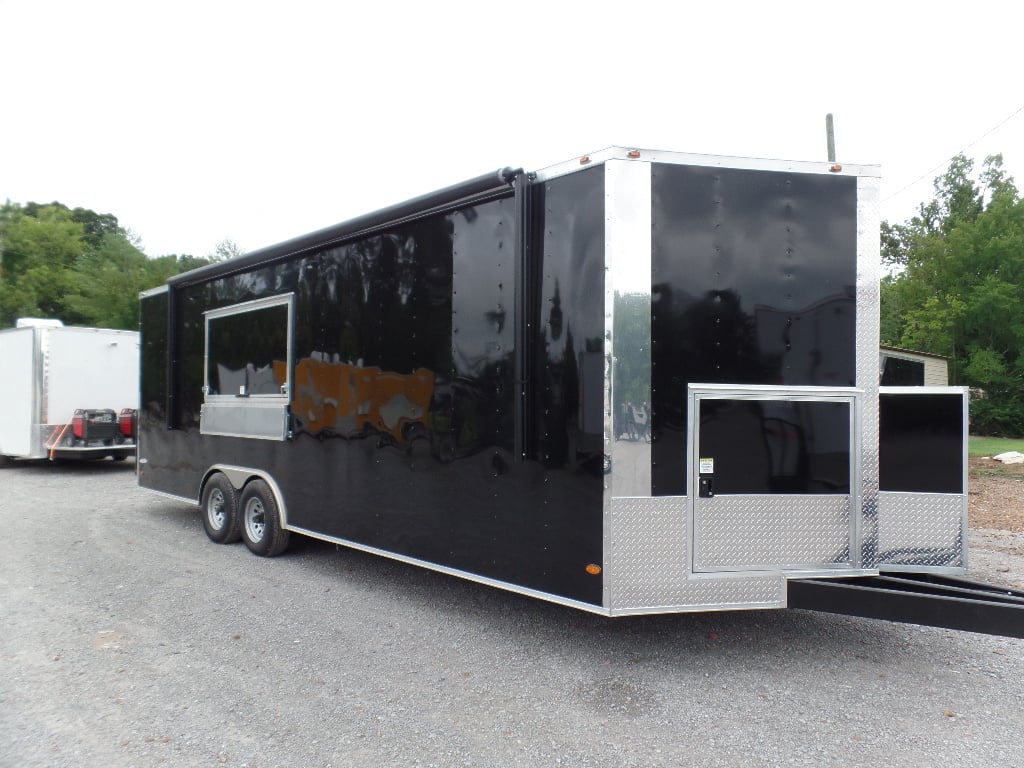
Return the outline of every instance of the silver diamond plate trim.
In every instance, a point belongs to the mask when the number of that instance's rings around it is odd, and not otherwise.
[[[661,596],[652,594],[649,600],[640,599],[633,603],[615,603],[610,611],[610,615],[707,611],[716,610],[732,610],[758,608],[782,608],[786,606],[786,581],[779,573],[753,577],[735,577],[721,578],[695,577],[680,585],[670,594]]]
[[[860,417],[861,473],[861,513],[860,528],[862,565],[872,568],[878,560],[879,428],[878,405],[879,386],[880,300],[880,178],[860,176],[857,183],[857,275],[856,298],[856,385],[864,391]]]
[[[781,606],[785,605],[785,581],[779,574],[740,578],[721,578],[693,577],[689,570],[687,526],[688,502],[687,497],[660,497],[656,498],[617,498],[612,500],[609,569],[605,576],[609,591],[609,609],[613,614]]]
[[[881,492],[880,499],[879,547],[878,558],[880,565],[907,565],[942,568],[966,568],[965,548],[966,496],[957,494],[895,493]]]
[[[779,495],[775,496],[724,496],[698,500],[694,515],[694,571],[746,570],[766,568],[850,565],[850,500],[848,496]]]
[[[685,497],[657,497],[613,499],[611,531],[611,594],[613,606],[628,606],[656,604],[669,600],[684,587],[688,575],[687,536],[687,501]]]

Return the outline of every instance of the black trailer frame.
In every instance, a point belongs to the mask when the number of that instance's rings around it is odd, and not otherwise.
[[[142,296],[142,399],[138,482],[144,488],[199,504],[213,541],[243,540],[257,555],[279,554],[292,533],[308,535],[604,615],[784,607],[804,597],[805,585],[874,577],[886,571],[955,579],[966,573],[966,391],[960,388],[879,388],[878,311],[878,171],[871,167],[753,160],[614,148],[533,173],[508,168],[275,246],[180,275]]]

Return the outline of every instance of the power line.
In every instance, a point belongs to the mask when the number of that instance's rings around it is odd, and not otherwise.
[[[1024,112],[1024,104],[1006,118],[977,138],[968,144],[952,156],[941,162],[933,168],[900,189],[884,198],[881,202],[885,202],[901,194],[908,189],[928,177],[935,173],[954,157],[959,154],[962,154],[985,138],[993,133],[1022,112]]]

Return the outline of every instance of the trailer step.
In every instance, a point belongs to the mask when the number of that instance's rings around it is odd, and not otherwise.
[[[845,579],[793,579],[788,582],[788,607],[1009,637],[1024,638],[1024,592],[957,578],[928,574],[901,573]]]

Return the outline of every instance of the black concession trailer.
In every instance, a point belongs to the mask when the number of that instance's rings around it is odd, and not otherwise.
[[[282,553],[291,534],[306,535],[605,615],[799,606],[1022,636],[1021,595],[961,581],[966,568],[966,393],[963,389],[879,386],[879,173],[875,167],[743,159],[614,148],[536,172],[506,169],[290,241],[183,274],[143,296],[139,482],[142,487],[199,504],[211,540],[244,542],[259,556]]]

